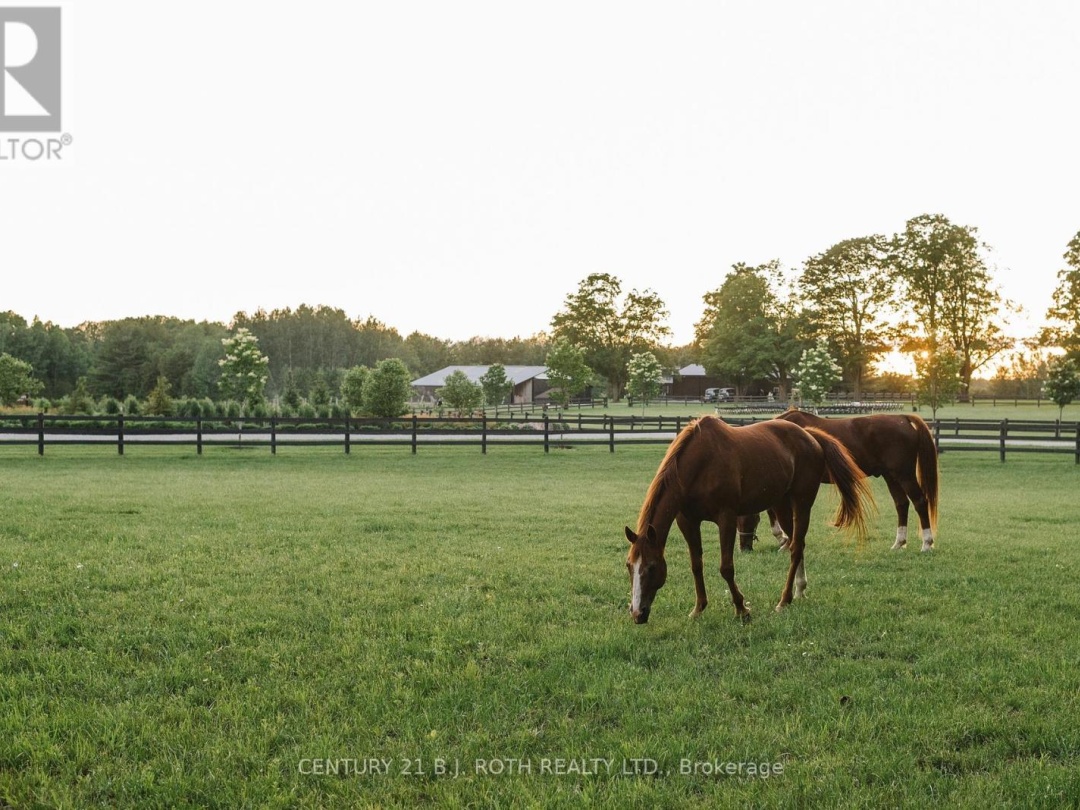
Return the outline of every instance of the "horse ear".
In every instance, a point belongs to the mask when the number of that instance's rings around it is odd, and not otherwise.
[[[657,544],[657,536],[655,530],[651,524],[647,528],[645,537],[647,542],[651,544]]]
[[[637,537],[633,531],[628,527],[624,527],[625,534],[628,541],[632,546],[636,541]]]

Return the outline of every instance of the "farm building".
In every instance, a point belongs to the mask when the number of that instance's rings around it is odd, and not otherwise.
[[[549,387],[545,366],[520,366],[508,365],[503,367],[507,376],[514,384],[511,396],[511,404],[533,404]],[[474,366],[452,365],[413,381],[412,386],[420,401],[434,402],[437,397],[436,391],[445,385],[446,378],[455,371],[462,371],[472,382],[477,383],[490,367],[484,365]]]
[[[681,369],[671,388],[671,395],[678,397],[703,397],[706,389],[712,387],[720,387],[727,384],[718,377],[707,375],[703,366],[699,364],[690,364]]]

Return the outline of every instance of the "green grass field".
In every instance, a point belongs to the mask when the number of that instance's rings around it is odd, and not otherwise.
[[[425,448],[415,457],[404,448],[248,450],[134,447],[123,458],[106,448],[0,449],[0,807],[445,807],[990,806],[1061,807],[1080,803],[1080,558],[1080,471],[1068,457],[1028,455],[1000,464],[993,453],[945,453],[938,551],[890,552],[895,518],[883,484],[874,482],[880,510],[872,539],[862,546],[826,526],[834,498],[823,490],[808,540],[808,598],[776,614],[787,559],[763,539],[758,552],[736,556],[736,576],[755,613],[751,625],[737,622],[719,574],[717,542],[705,546],[710,607],[697,621],[687,619],[694,595],[684,542],[676,532],[668,543],[669,579],[644,627],[629,620],[623,525],[633,522],[663,446],[539,451],[535,448]]]

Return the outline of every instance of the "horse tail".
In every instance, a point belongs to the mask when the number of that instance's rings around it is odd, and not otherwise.
[[[933,534],[937,535],[937,519],[939,496],[939,479],[938,452],[935,440],[926,422],[916,415],[908,415],[909,420],[917,435],[917,478],[922,494],[926,500]]]
[[[833,523],[836,527],[853,529],[860,543],[867,537],[868,507],[874,506],[874,499],[866,476],[840,441],[819,429],[810,427],[805,429],[816,439],[824,454],[825,463],[830,482],[836,487],[841,499]]]

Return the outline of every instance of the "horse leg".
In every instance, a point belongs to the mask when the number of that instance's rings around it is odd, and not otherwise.
[[[691,569],[694,579],[696,595],[696,601],[694,609],[689,614],[690,618],[695,618],[703,612],[707,605],[707,600],[703,572],[703,553],[700,521],[692,521],[681,513],[676,516],[676,521],[687,542],[689,552]]]
[[[793,525],[790,531],[791,541],[789,545],[791,557],[787,578],[782,592],[780,601],[776,607],[777,612],[792,602],[793,594],[802,595],[806,585],[803,564],[805,537],[807,532],[809,519],[809,509],[798,509],[792,519]],[[801,586],[796,586],[796,579],[801,579]]]
[[[909,499],[904,487],[895,479],[890,476],[884,476],[885,480],[894,503],[897,515],[897,525],[895,541],[890,550],[898,550],[906,547],[907,537],[907,530],[909,507]]]
[[[934,538],[930,520],[929,505],[916,479],[912,478],[903,480],[903,489],[917,513],[922,531],[922,544],[921,551],[925,552],[933,549],[934,543]]]
[[[744,622],[750,622],[749,605],[736,585],[734,577],[734,549],[737,526],[737,519],[734,515],[725,513],[720,516],[718,520],[721,550],[721,558],[720,573],[728,585],[735,608],[736,616]]]
[[[792,524],[792,513],[789,505],[781,505],[769,510],[768,514],[772,523],[774,536],[777,537],[779,544],[779,550],[787,549],[793,531]]]
[[[801,559],[795,574],[793,597],[797,599],[801,598],[805,598],[805,594],[807,583],[804,568],[805,559]]]
[[[753,552],[753,544],[756,539],[756,530],[760,522],[760,513],[755,513],[748,515],[740,516],[737,522],[740,551],[745,552]]]
[[[772,532],[778,544],[778,549],[784,549],[790,541],[790,536],[782,527],[779,521],[775,510],[770,509],[767,513],[770,523]]]

